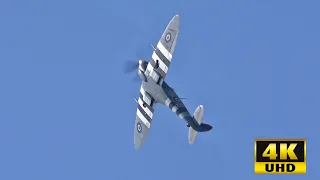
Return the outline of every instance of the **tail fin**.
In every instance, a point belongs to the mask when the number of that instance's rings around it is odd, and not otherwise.
[[[195,119],[200,125],[201,132],[203,132],[208,131],[212,129],[212,126],[207,124],[202,123],[203,119],[204,110],[204,106],[203,105],[199,105],[196,109],[194,113],[194,117]],[[188,137],[190,145],[191,144],[193,144],[198,132],[198,131],[195,130],[191,127],[189,127],[189,132]]]

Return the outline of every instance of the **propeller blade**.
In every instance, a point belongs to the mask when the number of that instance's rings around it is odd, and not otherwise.
[[[139,63],[135,61],[127,61],[124,65],[124,73],[130,73],[137,70],[139,67]]]

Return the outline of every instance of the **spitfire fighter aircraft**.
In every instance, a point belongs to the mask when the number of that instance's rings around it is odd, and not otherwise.
[[[138,74],[142,81],[140,89],[140,97],[136,101],[138,105],[136,113],[136,117],[134,131],[134,140],[135,148],[139,149],[144,142],[151,127],[155,106],[158,103],[162,104],[170,109],[178,116],[185,121],[189,130],[188,138],[191,145],[193,143],[198,132],[204,132],[212,130],[212,126],[208,124],[202,123],[204,108],[202,105],[198,106],[192,116],[174,90],[164,81],[171,63],[179,32],[180,26],[180,20],[179,15],[175,15],[169,23],[161,37],[161,38],[156,47],[152,46],[153,50],[152,59],[148,62],[143,60],[139,60],[138,69]]]

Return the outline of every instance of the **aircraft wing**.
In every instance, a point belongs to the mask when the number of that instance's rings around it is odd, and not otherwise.
[[[150,60],[150,62],[147,67],[146,74],[149,75],[152,70],[156,71],[162,77],[163,81],[165,78],[171,63],[172,58],[175,48],[180,28],[180,20],[179,15],[175,15],[169,23],[166,28],[153,52],[152,56],[152,60]]]
[[[143,85],[141,85],[140,92],[140,96],[138,100],[137,101],[138,105],[136,113],[135,127],[134,132],[134,140],[135,148],[138,149],[141,147],[145,140],[151,127],[151,122],[153,117],[155,102],[153,98],[144,90]]]

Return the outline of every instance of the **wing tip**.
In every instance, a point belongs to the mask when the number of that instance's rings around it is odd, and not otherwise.
[[[172,20],[179,22],[180,20],[180,15],[178,14],[176,14],[173,18]]]
[[[180,27],[180,15],[178,14],[176,14],[171,20],[169,24],[168,23],[168,27],[170,27],[170,29],[174,29],[174,30],[178,31]]]
[[[135,150],[139,150],[140,146],[135,144]]]

